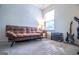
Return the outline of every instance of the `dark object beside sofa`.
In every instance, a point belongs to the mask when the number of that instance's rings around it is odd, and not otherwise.
[[[51,33],[51,40],[53,40],[61,42],[65,39],[63,39],[63,34],[58,32],[53,32],[55,33]]]
[[[10,45],[13,46],[14,42],[19,41],[21,41],[31,39],[41,39],[42,37],[42,30],[40,30],[35,27],[21,26],[7,25],[6,26],[6,37],[8,37],[8,41],[13,43]]]

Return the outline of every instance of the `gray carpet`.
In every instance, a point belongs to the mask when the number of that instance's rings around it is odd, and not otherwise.
[[[29,44],[24,43],[19,46],[15,47],[16,46],[12,47],[9,51],[9,54],[17,54],[21,55],[19,54],[24,55],[44,55],[55,54],[59,54],[56,52],[59,52],[55,50],[54,52],[55,46],[54,49],[48,44],[44,41],[39,41],[39,42],[37,41],[33,42],[29,42]],[[31,44],[30,45],[30,43],[31,43]]]
[[[14,44],[14,46],[10,48],[9,46],[8,49],[4,49],[5,52],[8,52],[8,55],[67,55],[68,54],[69,55],[74,54],[72,55],[76,55],[77,52],[79,48],[75,46],[70,45],[58,42],[50,40],[33,40],[35,41],[22,42]]]

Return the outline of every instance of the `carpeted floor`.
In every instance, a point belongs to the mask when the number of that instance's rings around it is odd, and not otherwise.
[[[5,48],[3,48],[0,50],[2,53],[3,51],[4,53],[5,51],[4,56],[5,54],[6,53],[6,54],[11,55],[76,55],[77,53],[78,50],[79,52],[79,47],[74,46],[67,44],[59,42],[58,42],[51,40],[44,39],[42,40],[35,40],[23,42],[21,42],[14,44],[14,46],[10,48],[8,43],[8,46]],[[4,44],[4,46],[5,46],[5,45]]]

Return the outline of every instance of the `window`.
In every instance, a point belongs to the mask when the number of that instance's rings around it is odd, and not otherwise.
[[[52,10],[48,12],[45,14],[45,29],[48,30],[54,30],[54,10]]]

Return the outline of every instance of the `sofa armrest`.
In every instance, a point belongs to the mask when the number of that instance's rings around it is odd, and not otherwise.
[[[12,38],[16,38],[17,37],[16,34],[10,31],[7,31],[6,34],[6,36]]]
[[[35,33],[40,33],[41,36],[43,36],[43,31],[38,31]]]

